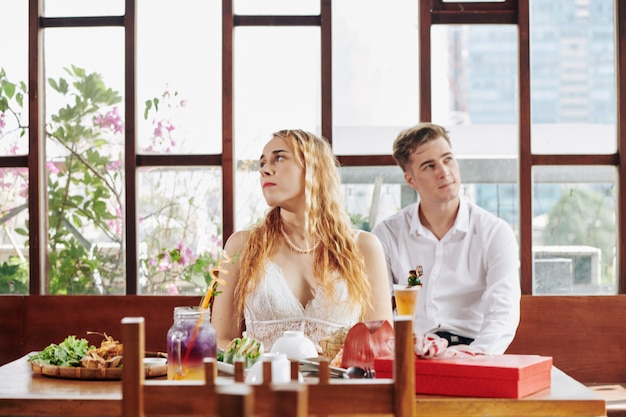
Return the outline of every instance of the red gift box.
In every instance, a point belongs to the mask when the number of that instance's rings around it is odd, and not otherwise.
[[[551,379],[552,357],[533,355],[523,355],[506,354],[502,355],[479,356],[468,358],[442,359],[415,359],[416,384],[416,393],[421,394],[450,395],[457,396],[503,398],[520,398],[550,387]],[[393,357],[380,357],[375,359],[374,366],[377,377],[391,378],[393,370]]]

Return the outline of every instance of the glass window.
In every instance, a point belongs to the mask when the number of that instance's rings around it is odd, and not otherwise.
[[[540,166],[533,169],[533,247],[534,267],[533,294],[615,294],[617,290],[616,256],[617,240],[616,229],[617,205],[617,173],[615,167],[596,166],[586,167],[583,172],[578,166]]]
[[[0,45],[0,55],[3,59],[0,63],[0,156],[23,155],[28,154],[28,131],[19,127],[28,126],[27,84],[28,80],[28,2],[0,2],[0,15],[3,21],[0,27],[0,38],[4,40]]]
[[[502,3],[506,2],[506,0],[441,0],[445,3]]]
[[[45,17],[98,16],[119,16],[124,14],[125,7],[124,0],[44,0],[44,6],[43,8]]]
[[[27,91],[28,71],[28,2],[0,2],[0,15],[3,19],[0,29],[0,38],[6,40],[0,43],[0,54],[3,58],[0,64],[0,157],[11,157],[28,154],[28,95]],[[28,188],[29,182],[27,167],[7,168],[0,166],[0,294],[29,294],[29,255],[26,243],[28,238]]]
[[[259,186],[258,161],[265,143],[271,139],[271,134],[281,129],[294,128],[306,130],[317,134],[321,134],[320,91],[321,76],[320,57],[320,32],[318,27],[286,28],[244,28],[236,28],[234,66],[234,136],[235,154],[238,161],[235,185],[236,229],[243,228],[263,215],[265,205]]]
[[[48,182],[48,208],[49,290],[51,294],[121,294],[125,293],[124,230],[124,153],[123,50],[123,28],[74,29],[51,29],[45,33],[45,60],[48,82],[45,93],[46,103],[46,171]]]
[[[615,153],[617,148],[616,127],[615,38],[613,0],[575,1],[532,0],[530,21],[531,45],[531,70],[532,152],[540,154],[594,154]]]
[[[27,245],[28,233],[28,173],[27,168],[7,169],[0,168],[0,290],[0,294],[29,294],[29,266],[28,262],[29,254]]]
[[[419,64],[417,18],[417,1],[405,0],[385,3],[369,0],[345,0],[333,2],[333,47],[333,148],[337,155],[387,154],[391,153],[392,143],[399,131],[416,123],[419,113],[419,93],[418,88]]]
[[[416,201],[417,195],[413,190],[406,186],[401,169],[396,166],[356,167],[342,166],[340,171],[345,207],[354,225],[360,229],[370,231],[376,224],[399,211],[403,207]]]
[[[417,193],[406,184],[401,169],[396,166],[379,166],[377,167],[341,167],[340,171],[346,208],[355,225],[364,230],[369,230],[386,218],[418,200]],[[461,195],[508,222],[514,230],[518,231],[519,217],[518,209],[517,162],[514,158],[505,158],[496,160],[466,157],[458,159],[462,180]],[[498,178],[493,176],[493,172],[499,172]]]
[[[300,0],[296,1],[290,0],[233,0],[234,5],[233,8],[235,14],[250,15],[320,15],[320,0]]]
[[[433,121],[446,127],[449,131],[453,151],[458,159],[465,195],[472,201],[507,221],[514,230],[518,230],[519,217],[517,156],[518,152],[517,28],[510,25],[469,25],[458,26],[438,25],[432,27],[432,107]]]
[[[139,168],[137,178],[138,222],[139,294],[153,295],[166,294],[203,295],[207,288],[207,284],[202,273],[190,270],[198,259],[217,261],[221,255],[222,241],[222,201],[220,197],[222,180],[221,168],[155,168]]]
[[[137,147],[138,153],[150,154],[177,153],[187,154],[202,153],[221,154],[222,113],[221,100],[222,89],[221,78],[221,13],[220,2],[201,2],[186,0],[176,2],[176,7],[172,7],[171,1],[161,0],[151,0],[147,2],[138,2],[137,18],[137,90],[138,116]],[[145,107],[148,100],[150,107]]]

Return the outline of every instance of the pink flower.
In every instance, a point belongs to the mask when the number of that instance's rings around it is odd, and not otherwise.
[[[122,230],[122,223],[120,218],[116,218],[116,219],[109,220],[107,221],[107,225],[117,236],[121,236]]]
[[[165,272],[169,270],[170,266],[169,262],[164,260],[162,260],[159,264],[157,268],[158,271],[161,272]]]
[[[28,183],[23,182],[20,186],[19,193],[18,191],[19,196],[26,199],[28,196],[29,189],[28,184]]]
[[[172,284],[168,286],[167,291],[169,295],[176,295],[178,294],[178,290],[175,284]]]
[[[3,129],[6,125],[5,117],[5,113],[3,112],[4,113],[0,113],[0,134],[2,134],[2,127]]]
[[[110,161],[107,165],[107,170],[110,171],[117,171],[121,170],[122,166],[122,161],[118,160],[114,161]]]
[[[181,259],[180,260],[181,265],[186,266],[192,264],[196,261],[196,257],[191,249],[187,247],[184,247],[182,243],[177,244],[177,248],[180,252]]]
[[[121,117],[118,113],[118,108],[119,107],[115,106],[103,116],[99,115],[94,118],[94,124],[104,129],[109,129],[116,133],[123,133],[123,122]]]
[[[56,163],[50,161],[46,163],[46,166],[48,170],[51,174],[56,174],[60,172],[60,170]]]

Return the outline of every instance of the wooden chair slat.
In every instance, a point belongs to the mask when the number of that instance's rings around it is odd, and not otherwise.
[[[291,363],[291,382],[284,384],[272,383],[271,362],[263,362],[263,382],[259,385],[248,385],[242,382],[244,378],[243,363],[235,363],[235,383],[217,383],[217,364],[214,358],[205,358],[205,381],[184,381],[146,380],[143,368],[144,344],[144,319],[139,317],[129,317],[122,320],[122,339],[124,349],[122,417],[144,417],[148,415],[173,416],[252,416],[303,417],[307,415],[373,415],[380,414],[407,417],[413,416],[415,409],[415,383],[412,320],[398,316],[395,322],[395,349],[393,378],[365,379],[331,379],[327,360],[320,362],[318,382],[298,382],[299,363]]]

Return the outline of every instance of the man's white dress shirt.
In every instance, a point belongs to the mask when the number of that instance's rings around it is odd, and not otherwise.
[[[519,251],[517,241],[512,229],[506,222],[474,204],[467,202],[462,197],[455,224],[441,240],[421,224],[418,214],[418,203],[410,205],[374,227],[373,233],[378,236],[384,248],[390,278],[390,291],[394,283],[406,283],[409,271],[422,264],[424,274],[421,278],[423,286],[418,299],[415,321],[415,332],[422,334],[444,331],[475,339],[471,346],[491,354],[502,354],[513,340],[519,322],[520,307]]]

